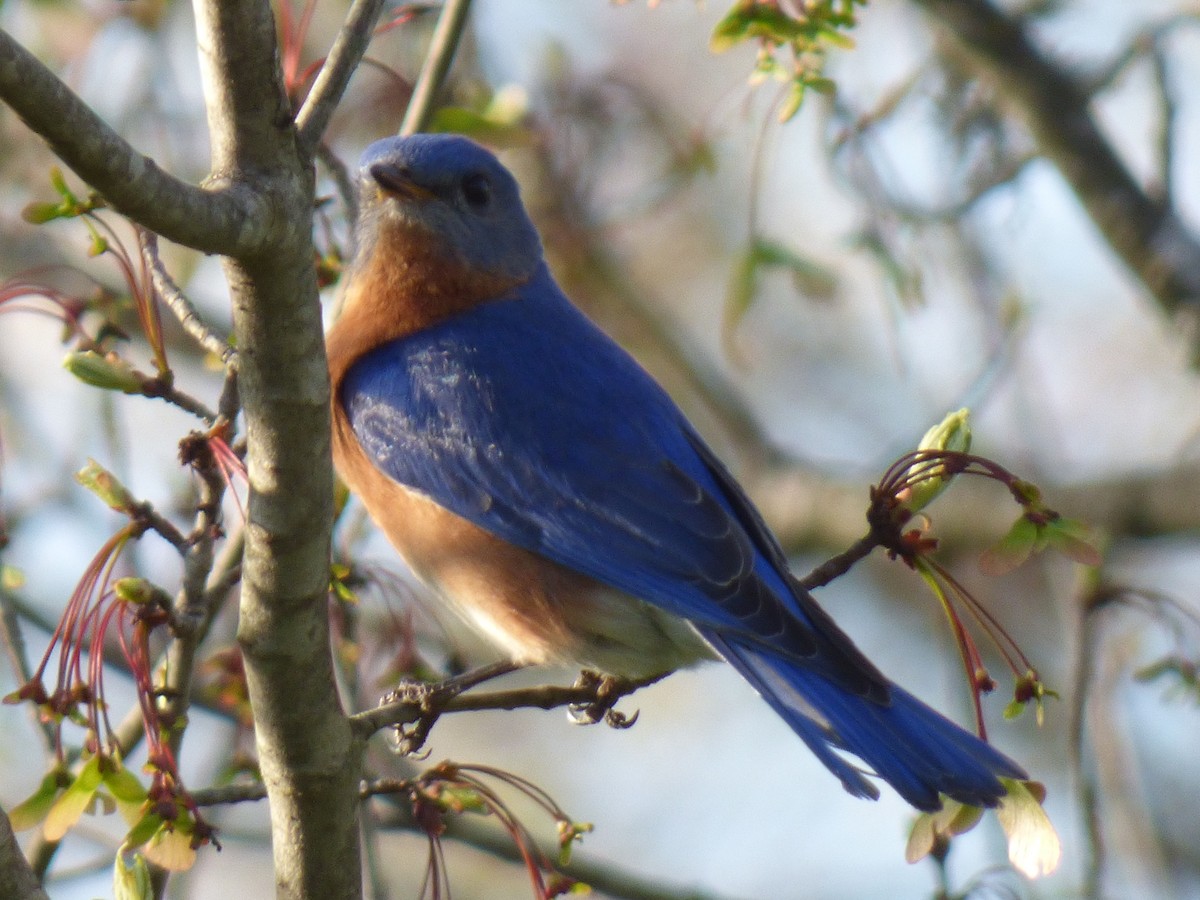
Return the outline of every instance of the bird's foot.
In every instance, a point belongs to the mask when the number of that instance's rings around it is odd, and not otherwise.
[[[631,727],[638,719],[640,711],[627,715],[615,709],[616,702],[641,688],[660,680],[670,673],[660,673],[643,679],[632,679],[583,670],[573,686],[591,692],[593,700],[568,705],[568,716],[574,724],[591,725],[601,721],[613,728],[624,729]]]
[[[380,705],[403,704],[415,707],[419,713],[413,722],[396,724],[392,728],[392,744],[394,751],[401,755],[413,755],[418,753],[424,745],[432,728],[449,702],[462,693],[484,682],[519,669],[521,664],[510,662],[501,662],[481,667],[438,682],[425,682],[414,680],[404,680],[381,698]]]
[[[409,756],[418,754],[441,713],[440,689],[445,682],[433,683],[406,679],[381,697],[380,706],[403,704],[416,708],[419,712],[414,722],[395,724],[390,730],[390,746],[398,755]]]

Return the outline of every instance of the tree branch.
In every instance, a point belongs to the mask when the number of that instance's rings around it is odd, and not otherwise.
[[[246,426],[249,493],[238,634],[255,721],[260,767],[269,794],[277,897],[357,900],[361,894],[357,791],[362,749],[341,708],[332,665],[327,604],[333,499],[328,382],[311,231],[314,195],[313,158],[294,128],[280,65],[272,7],[266,0],[194,0],[215,171],[235,183],[250,182],[271,201],[260,250],[224,262],[231,290],[239,361],[238,382]]]
[[[513,710],[525,708],[551,709],[569,705],[582,724],[593,724],[602,720],[614,727],[623,728],[632,724],[637,716],[627,717],[613,709],[620,699],[659,681],[669,672],[633,680],[584,672],[572,686],[547,685],[464,695],[464,691],[485,681],[513,671],[520,666],[509,663],[499,663],[477,669],[438,684],[403,685],[392,695],[395,699],[350,717],[355,730],[364,740],[384,727],[416,724],[422,741],[437,717],[445,713],[488,710]],[[413,746],[407,733],[403,736],[405,752],[413,752],[420,747],[419,741]]]
[[[254,178],[257,174],[270,172],[279,177],[288,163],[297,160],[297,147],[290,106],[279,62],[274,15],[268,2],[222,3],[211,0],[196,0],[194,5],[201,72],[212,139],[212,163],[214,174],[239,182]],[[263,218],[274,230],[283,227],[280,209],[273,209]],[[296,226],[311,227],[307,216]]]
[[[1023,118],[1046,158],[1056,165],[1114,251],[1138,277],[1162,307],[1170,313],[1185,305],[1200,305],[1200,244],[1171,206],[1169,198],[1153,199],[1137,184],[1093,118],[1089,106],[1091,98],[1077,79],[1035,45],[1019,19],[1012,18],[985,0],[913,0],[930,14],[929,20],[946,45],[968,68],[986,77],[1002,99]]]
[[[0,99],[7,103],[33,131],[45,139],[57,156],[119,212],[147,228],[179,243],[209,253],[238,254],[261,243],[266,210],[256,192],[215,181],[207,189],[190,185],[164,172],[150,159],[138,153],[44,65],[4,31],[0,29]]]
[[[405,136],[422,131],[427,125],[433,110],[434,99],[444,82],[463,32],[471,0],[446,0],[431,39],[431,44],[406,111],[399,134]]]
[[[24,856],[13,832],[7,815],[0,809],[0,897],[9,898],[13,900],[48,900],[48,896],[38,883],[38,879]]]
[[[202,349],[218,357],[223,364],[229,364],[236,356],[236,351],[225,339],[216,334],[202,318],[191,301],[180,289],[166,269],[159,255],[157,236],[152,232],[138,230],[138,238],[143,258],[150,271],[154,287],[159,296],[175,316],[185,332],[197,342]]]
[[[296,118],[296,127],[305,146],[313,149],[319,144],[331,117],[363,55],[372,37],[374,28],[382,11],[384,0],[355,0],[339,33]]]

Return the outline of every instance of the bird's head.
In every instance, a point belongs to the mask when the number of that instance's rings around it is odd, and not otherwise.
[[[522,204],[515,179],[492,153],[463,136],[423,134],[383,139],[368,146],[360,162],[360,214],[358,228],[358,252],[360,259],[384,248],[375,245],[391,236],[401,248],[406,240],[424,244],[429,240],[456,262],[476,272],[507,281],[523,281],[532,276],[543,259],[540,239]]]

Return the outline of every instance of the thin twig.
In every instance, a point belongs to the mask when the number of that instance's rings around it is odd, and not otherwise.
[[[188,540],[178,528],[161,514],[155,508],[149,501],[143,501],[134,505],[131,515],[134,519],[157,533],[166,540],[181,553],[185,553],[189,545]]]
[[[1150,25],[1131,37],[1124,45],[1117,56],[1104,65],[1101,69],[1083,78],[1083,86],[1088,95],[1094,95],[1113,86],[1132,64],[1138,61],[1150,50],[1159,48],[1163,41],[1171,37],[1176,31],[1200,25],[1200,19],[1195,12],[1184,12],[1168,16]]]
[[[219,420],[231,423],[236,419],[241,408],[240,395],[236,367],[227,367],[221,394],[218,403]]]
[[[440,90],[448,72],[465,26],[466,16],[470,6],[470,0],[445,0],[442,11],[434,30],[430,46],[399,131],[400,136],[408,136],[423,130],[427,125],[433,111],[434,98]]]
[[[266,799],[267,793],[264,785],[260,782],[245,782],[219,787],[196,790],[189,794],[199,807],[225,805],[232,805]],[[361,782],[359,789],[359,799],[403,793],[412,789],[413,779],[380,778]]]
[[[245,802],[254,802],[266,799],[267,795],[265,786],[260,782],[253,782],[227,785],[220,787],[197,790],[190,792],[190,797],[201,807],[224,805],[232,805]]]
[[[358,196],[354,178],[348,168],[326,143],[322,142],[316,146],[316,157],[326,168],[332,177],[337,188],[339,196],[346,210],[347,219],[352,223],[356,222],[358,218]]]
[[[33,679],[33,671],[30,667],[19,612],[11,601],[13,599],[8,591],[0,587],[0,640],[2,640],[18,684],[27,684]],[[47,750],[52,750],[56,743],[55,726],[41,716],[36,708],[30,706],[32,717],[42,736]]]
[[[215,423],[217,415],[213,410],[200,400],[180,390],[158,378],[152,378],[143,383],[143,395],[150,398],[162,399],[188,413],[202,419],[209,424]]]
[[[201,317],[198,311],[187,296],[181,290],[167,271],[159,255],[157,235],[139,227],[137,233],[142,256],[150,270],[154,287],[159,296],[175,316],[187,334],[193,338],[204,350],[220,358],[224,365],[236,365],[236,351],[227,340],[219,336]]]
[[[1166,52],[1157,43],[1151,56],[1158,90],[1160,121],[1156,137],[1159,184],[1153,188],[1162,202],[1170,203],[1175,192],[1174,161],[1174,150],[1178,126],[1179,96],[1173,80]]]
[[[215,566],[206,588],[206,607],[213,608],[219,604],[241,577],[243,556],[245,547],[245,529],[239,529],[227,542],[225,548]]]
[[[215,464],[210,453],[198,455],[190,462],[200,481],[195,506],[195,517],[185,556],[182,589],[176,605],[176,613],[184,622],[199,624],[209,604],[206,585],[214,567],[214,548],[220,527],[221,504],[226,484],[220,469]]]
[[[880,544],[873,533],[868,533],[843,552],[831,558],[815,568],[804,578],[796,579],[796,583],[805,590],[813,590],[827,585],[835,579],[849,571],[852,566],[870,554]]]
[[[314,148],[318,146],[332,116],[373,35],[373,31],[384,6],[383,0],[355,0],[349,11],[342,27],[296,118],[295,123],[301,139],[306,146]]]
[[[599,707],[609,711],[617,700],[666,677],[665,673],[638,680],[602,678],[582,678],[571,686],[548,685],[475,694],[461,694],[464,689],[438,694],[439,685],[432,685],[418,696],[409,696],[351,716],[352,727],[364,738],[384,728],[408,725],[429,717],[446,713],[489,710],[512,710],[524,708],[552,709],[564,706],[578,707],[591,711]],[[494,673],[502,674],[506,664],[499,664]],[[615,722],[630,723],[622,717]],[[483,679],[474,678],[475,684]],[[477,673],[467,673],[469,678]]]

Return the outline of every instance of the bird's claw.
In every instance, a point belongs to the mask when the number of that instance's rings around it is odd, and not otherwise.
[[[390,744],[394,752],[403,756],[411,756],[419,753],[441,713],[439,701],[445,692],[444,684],[405,679],[381,697],[380,706],[401,703],[414,706],[421,711],[415,722],[394,725],[390,730]]]
[[[395,752],[401,755],[412,755],[418,753],[426,741],[433,726],[439,718],[448,703],[460,694],[484,682],[519,669],[523,664],[505,661],[484,666],[438,682],[428,682],[404,678],[396,687],[381,698],[380,705],[403,704],[416,707],[418,715],[415,721],[392,726],[392,746]]]
[[[575,682],[574,687],[592,691],[595,699],[567,706],[568,716],[574,724],[585,725],[594,725],[601,721],[613,728],[624,729],[631,727],[638,719],[641,711],[635,711],[631,716],[615,710],[615,704],[624,696],[642,686],[642,682],[637,682],[615,676],[601,674],[584,670]]]

